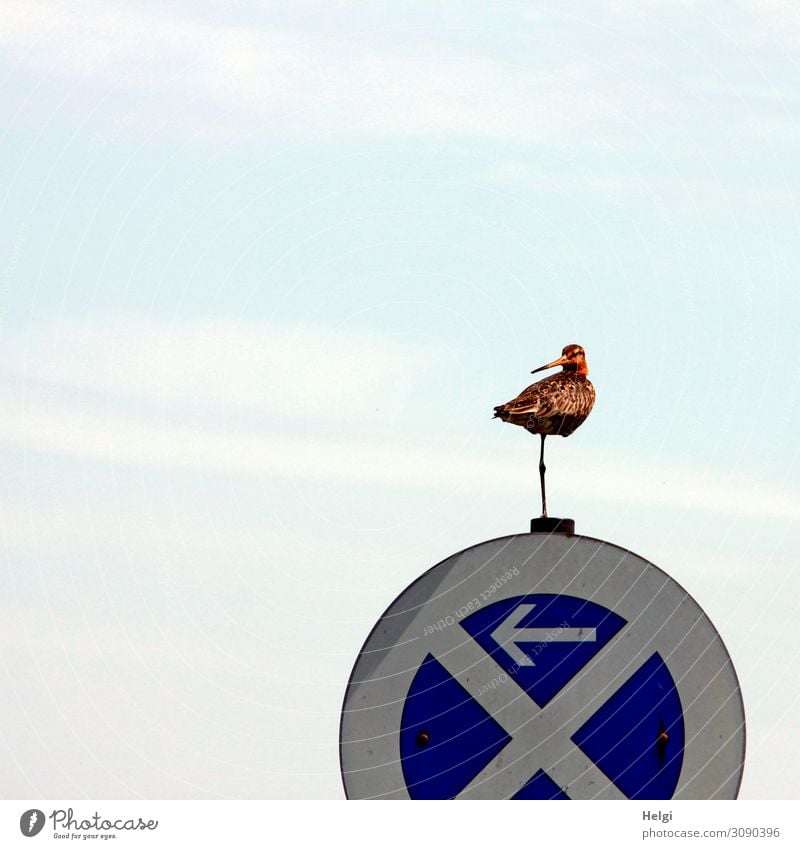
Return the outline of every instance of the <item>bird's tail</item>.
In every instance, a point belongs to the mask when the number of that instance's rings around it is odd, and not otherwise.
[[[505,404],[494,407],[494,413],[493,418],[499,418],[502,420],[507,420],[508,415]]]

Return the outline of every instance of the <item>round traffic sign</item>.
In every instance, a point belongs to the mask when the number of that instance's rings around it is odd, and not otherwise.
[[[735,799],[743,770],[745,730],[742,700],[734,668],[718,633],[694,599],[662,570],[629,551],[590,537],[538,533],[499,538],[459,552],[426,572],[397,598],[372,630],[357,660],[346,692],[341,721],[340,748],[343,779],[348,798],[678,799]]]

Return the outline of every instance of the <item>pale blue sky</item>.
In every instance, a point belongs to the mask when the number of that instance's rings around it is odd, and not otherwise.
[[[579,531],[627,546],[666,570],[693,594],[723,635],[742,681],[749,724],[744,797],[796,797],[800,731],[795,576],[800,514],[797,366],[800,139],[800,10],[792,3],[760,2],[247,3],[51,2],[5,0],[0,11],[0,95],[3,105],[0,253],[0,422],[2,543],[0,634],[6,682],[0,689],[4,797],[339,797],[338,714],[351,664],[376,618],[401,589],[432,564],[469,544],[524,529],[537,508],[536,441],[491,419],[491,407],[514,396],[569,341],[584,345],[599,399],[589,422],[572,437],[547,444],[551,512],[576,517]]]

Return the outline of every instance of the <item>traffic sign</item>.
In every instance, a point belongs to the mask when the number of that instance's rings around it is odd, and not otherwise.
[[[339,741],[343,779],[348,798],[679,799],[736,798],[743,768],[745,735],[743,706],[735,671],[717,631],[691,596],[658,567],[620,547],[590,537],[534,533],[496,539],[459,552],[426,572],[399,596],[377,623],[358,657],[345,696]]]

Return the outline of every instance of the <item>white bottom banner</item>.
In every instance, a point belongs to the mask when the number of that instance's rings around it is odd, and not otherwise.
[[[558,847],[580,847],[689,846],[760,845],[765,847],[800,846],[800,805],[797,801],[655,802],[574,801],[507,804],[500,802],[428,802],[410,803],[363,801],[60,801],[22,800],[0,802],[0,846],[15,846],[101,844],[122,849],[197,846],[249,847],[254,846],[324,846],[333,842],[350,846],[424,847],[428,849],[444,844],[499,846],[504,839],[514,846],[543,845]]]

